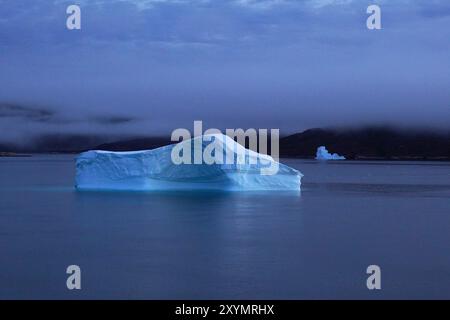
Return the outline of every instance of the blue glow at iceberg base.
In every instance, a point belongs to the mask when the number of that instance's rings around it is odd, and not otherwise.
[[[142,191],[177,190],[211,190],[234,191],[254,191],[275,190],[300,191],[302,174],[297,170],[277,162],[270,156],[264,155],[245,148],[227,136],[217,134],[208,136],[201,136],[175,144],[162,147],[156,149],[128,152],[90,151],[80,154],[76,162],[76,189],[81,190],[117,190]],[[178,153],[179,149],[192,151],[190,156],[194,159],[194,154],[203,154],[207,150],[215,149],[211,154],[218,159],[217,155],[223,155],[225,164],[218,161],[209,165],[203,161],[199,164],[189,163],[175,164],[173,160],[173,153]],[[231,165],[225,158],[231,155],[233,160]]]

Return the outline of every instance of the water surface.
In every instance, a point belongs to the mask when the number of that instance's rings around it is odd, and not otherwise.
[[[65,155],[38,155],[30,158],[0,158],[0,298],[65,299],[79,298],[148,299],[286,299],[351,298],[371,299],[388,298],[450,298],[450,163],[434,162],[361,162],[350,161],[322,163],[317,161],[286,159],[282,162],[302,171],[304,175],[301,193],[167,193],[75,192],[74,187],[74,157]],[[82,290],[69,292],[66,287],[66,267],[73,264],[80,265],[82,272]],[[370,292],[366,287],[366,267],[372,264],[380,265],[382,272],[382,290]]]

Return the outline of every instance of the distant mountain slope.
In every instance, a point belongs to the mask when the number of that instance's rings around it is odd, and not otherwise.
[[[157,137],[150,137],[146,138],[138,138],[102,144],[94,148],[98,150],[117,151],[130,151],[145,150],[157,148],[165,145],[175,143],[171,142],[169,138]]]
[[[365,128],[351,130],[313,129],[282,138],[280,142],[280,152],[282,156],[301,157],[310,158],[314,157],[317,147],[323,145],[332,153],[337,153],[344,156],[348,159],[407,159],[430,160],[450,160],[450,134],[446,133],[436,133],[428,131],[404,131],[387,128]]]
[[[348,159],[389,159],[394,160],[398,159],[409,160],[450,160],[450,133],[442,133],[427,131],[406,131],[380,127],[378,128],[350,129],[311,129],[300,133],[280,138],[280,156],[287,157],[314,158],[318,146],[324,145],[332,153],[343,155]],[[36,138],[28,147],[8,145],[0,145],[0,152],[31,152],[42,153],[47,152],[76,153],[91,149],[115,151],[127,151],[151,149],[172,143],[169,137],[138,137],[115,141],[112,137],[81,135],[48,135]]]
[[[312,129],[286,137],[280,138],[280,155],[286,157],[314,158],[318,147],[324,145],[331,152],[343,155],[348,159],[385,159],[446,160],[450,160],[450,134],[442,133],[435,133],[428,131],[404,131],[387,128],[365,128],[363,129]],[[115,151],[127,151],[147,149],[151,149],[172,143],[168,138],[140,138],[99,145],[96,149]]]

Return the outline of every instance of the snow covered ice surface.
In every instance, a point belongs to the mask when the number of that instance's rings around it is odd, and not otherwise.
[[[173,190],[208,190],[241,191],[286,190],[296,191],[300,190],[302,174],[298,171],[275,161],[272,157],[255,152],[245,148],[226,135],[215,134],[206,136],[201,136],[175,144],[149,150],[128,152],[88,151],[79,155],[76,162],[76,189],[81,190],[128,190],[132,191]],[[212,154],[216,155],[217,150],[223,150],[223,159],[226,164],[216,163],[208,164],[203,161],[199,164],[189,163],[174,164],[172,153],[184,147],[191,152],[193,160],[196,153],[202,154],[207,150],[211,150],[212,143],[217,147]],[[230,153],[233,159],[232,164],[225,160]],[[271,171],[274,167],[277,171]]]
[[[325,146],[321,146],[317,149],[316,156],[316,160],[345,160],[345,156],[341,156],[335,153],[331,154],[328,151]]]

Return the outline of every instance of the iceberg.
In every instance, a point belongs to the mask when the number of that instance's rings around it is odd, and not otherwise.
[[[150,150],[123,152],[115,152],[96,150],[88,151],[80,154],[76,160],[76,189],[81,190],[119,190],[142,191],[178,190],[208,190],[241,191],[287,190],[296,191],[300,190],[302,174],[295,169],[277,162],[272,157],[247,149],[227,136],[222,134],[200,136],[174,144]],[[196,158],[198,154],[203,155],[209,152],[215,161],[211,163],[210,159],[204,159],[199,163],[198,158],[192,163],[174,161],[174,155],[178,155],[181,149],[189,159]]]
[[[316,153],[316,160],[345,160],[346,158],[335,153],[331,154],[328,151],[325,146],[319,146]]]

